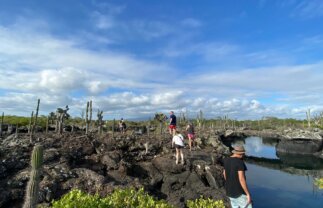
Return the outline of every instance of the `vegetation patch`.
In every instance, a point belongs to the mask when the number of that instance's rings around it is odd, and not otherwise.
[[[225,208],[225,206],[222,200],[215,200],[217,201],[207,198],[208,199],[204,199],[201,195],[201,198],[194,200],[188,200],[187,203],[187,207],[190,208]]]
[[[101,198],[98,194],[94,195],[87,194],[79,190],[75,189],[71,191],[58,200],[53,202],[52,205],[53,208],[64,208],[68,207],[87,208],[130,208],[134,207],[143,208],[173,208],[173,206],[169,205],[166,201],[162,200],[158,200],[144,192],[144,189],[135,190],[131,188],[125,189],[116,189],[112,194],[107,196],[108,197]]]
[[[69,207],[74,208],[74,207],[81,208],[133,208],[175,208],[164,200],[158,200],[144,192],[143,188],[136,190],[132,188],[127,188],[125,189],[116,189],[112,194],[103,198],[98,195],[99,194],[91,195],[77,189],[73,189],[68,193],[64,195],[61,199],[52,202],[52,208],[65,208]],[[225,208],[224,204],[222,200],[215,201],[210,199],[205,199],[201,197],[200,199],[192,200],[187,200],[187,208]]]
[[[319,189],[323,189],[323,178],[317,178],[319,179],[315,179],[314,183]]]

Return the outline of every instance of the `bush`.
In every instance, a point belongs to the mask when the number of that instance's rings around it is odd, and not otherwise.
[[[104,198],[102,198],[97,195],[90,195],[76,189],[71,191],[58,200],[53,202],[52,205],[53,208],[131,208],[135,207],[142,208],[173,208],[173,206],[169,205],[166,201],[162,200],[157,200],[145,193],[143,189],[136,190],[127,188],[129,189],[119,189],[115,190],[112,194]]]
[[[200,199],[192,200],[188,200],[187,203],[187,207],[190,208],[225,208],[225,206],[222,200],[219,200],[215,201],[211,199],[204,199],[201,195],[201,197]]]
[[[318,178],[317,180],[316,178],[314,183],[319,189],[323,189],[323,178]]]

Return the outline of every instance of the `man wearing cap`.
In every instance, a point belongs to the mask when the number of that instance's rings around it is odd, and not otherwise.
[[[252,208],[251,197],[247,185],[246,181],[245,172],[247,169],[245,164],[242,159],[245,153],[245,150],[243,146],[236,146],[232,152],[233,154],[232,156],[224,159],[224,169],[223,173],[225,181],[225,185],[227,196],[229,197],[232,208]]]

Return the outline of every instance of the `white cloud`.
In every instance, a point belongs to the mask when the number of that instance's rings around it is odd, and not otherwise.
[[[41,112],[44,114],[69,104],[73,115],[79,115],[85,107],[86,101],[93,100],[94,108],[99,108],[105,111],[105,117],[109,118],[117,116],[130,117],[151,116],[158,111],[167,112],[171,110],[179,111],[186,108],[194,118],[200,109],[204,111],[206,116],[211,117],[227,115],[234,118],[260,118],[266,115],[273,116],[304,117],[304,110],[309,107],[315,111],[322,109],[323,99],[319,96],[323,89],[322,63],[303,65],[284,65],[272,67],[245,68],[241,66],[238,70],[229,70],[225,67],[208,65],[201,67],[203,71],[193,73],[170,66],[167,62],[149,61],[127,53],[115,52],[107,48],[101,51],[95,51],[86,48],[78,38],[72,39],[63,39],[53,36],[46,29],[48,25],[35,23],[36,31],[22,20],[14,26],[0,27],[0,94],[0,107],[7,113],[28,115],[35,107],[37,99],[41,98]],[[194,55],[201,56],[204,61],[211,63],[215,60],[233,60],[236,56],[263,59],[269,58],[266,54],[256,53],[241,54],[240,47],[229,43],[211,42],[198,43],[185,46],[184,41],[169,46],[165,52],[170,57],[180,57]],[[156,21],[138,21],[129,22],[136,28],[135,32],[148,38],[156,38],[179,33],[172,25]],[[183,23],[193,26],[198,26],[194,19],[186,19]],[[114,28],[116,24],[109,24],[101,27],[108,30]],[[262,98],[269,98],[270,102],[262,102]],[[281,95],[275,97],[276,92]]]
[[[218,89],[225,88],[224,93],[230,92],[236,96],[243,93],[266,93],[266,92],[273,93],[293,93],[301,91],[305,91],[310,94],[314,92],[319,92],[323,89],[323,85],[321,81],[323,78],[323,74],[321,70],[323,66],[322,62],[317,64],[289,66],[287,66],[260,68],[235,70],[231,71],[218,71],[210,69],[207,73],[196,76],[188,77],[187,80],[192,84],[201,86],[206,92],[214,91],[218,91]]]
[[[236,45],[225,43],[218,42],[196,43],[189,43],[186,41],[176,41],[163,49],[162,54],[169,57],[176,57],[185,56],[196,55],[200,56],[206,60],[209,61],[215,61],[220,60],[225,56],[229,56],[237,52],[238,48]]]
[[[113,17],[110,15],[106,15],[101,13],[97,11],[92,14],[93,20],[94,18],[95,25],[98,29],[107,30],[107,29],[111,29],[117,24]]]
[[[63,68],[65,69],[55,70],[44,70],[40,72],[40,81],[39,86],[43,88],[45,88],[50,91],[72,90],[78,89],[82,88],[83,84],[84,80],[85,82],[86,75],[83,71],[74,69],[75,68]]]
[[[292,14],[292,16],[299,16],[305,18],[315,18],[322,17],[323,15],[323,2],[320,0],[310,0],[312,1],[302,0],[304,1],[297,2],[297,4]]]
[[[88,88],[88,91],[95,93],[106,90],[107,86],[126,88],[138,87],[142,88],[151,87],[151,84],[147,81],[153,77],[157,87],[159,82],[163,82],[172,68],[166,65],[137,59],[128,54],[120,53],[114,53],[110,51],[93,51],[82,48],[79,48],[79,44],[75,41],[58,39],[46,33],[42,33],[31,31],[24,33],[24,24],[20,27],[0,27],[0,34],[0,52],[1,56],[0,63],[0,71],[6,75],[0,77],[0,87],[4,89],[31,90],[42,88],[54,91],[58,89],[69,91],[81,88]],[[156,71],[160,76],[154,77]]]
[[[185,20],[184,18],[181,22],[181,24],[185,25],[183,26],[194,27],[192,28],[196,27],[200,27],[202,25],[201,21],[198,20],[193,18],[186,18]]]

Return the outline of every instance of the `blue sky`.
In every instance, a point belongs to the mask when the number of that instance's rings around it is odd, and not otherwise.
[[[129,118],[150,117],[156,112],[183,111],[194,117],[201,108],[207,117],[228,116],[239,119],[256,119],[266,116],[305,118],[305,112],[309,107],[314,114],[323,111],[322,85],[323,75],[323,22],[323,1],[317,0],[263,0],[225,1],[215,0],[195,1],[181,0],[155,1],[151,0],[133,1],[77,1],[68,0],[64,1],[0,0],[0,110],[7,114],[28,115],[34,109],[39,97],[41,101],[41,114],[45,115],[59,107],[70,106],[72,116],[80,116],[88,100],[93,100],[94,109],[103,109],[105,118],[122,117]]]

